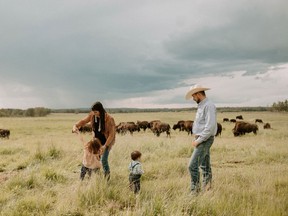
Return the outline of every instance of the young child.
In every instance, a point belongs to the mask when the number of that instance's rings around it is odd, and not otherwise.
[[[137,151],[133,151],[131,154],[131,158],[132,160],[130,163],[128,168],[130,172],[129,177],[129,186],[132,191],[136,194],[140,191],[140,181],[141,177],[144,172],[142,168],[141,159],[141,152]]]
[[[80,133],[78,133],[79,137],[83,144],[84,150],[82,165],[81,169],[80,178],[83,181],[86,174],[87,172],[88,174],[88,176],[91,177],[92,170],[96,172],[102,165],[100,161],[101,151],[101,143],[99,139],[95,138],[86,143]]]

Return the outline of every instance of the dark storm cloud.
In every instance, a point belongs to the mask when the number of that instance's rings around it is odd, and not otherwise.
[[[266,70],[268,65],[283,63],[287,62],[288,56],[288,15],[282,7],[288,7],[287,3],[283,1],[276,2],[268,5],[253,5],[253,1],[247,8],[241,10],[232,17],[229,24],[215,28],[211,27],[205,28],[197,32],[191,32],[173,37],[165,43],[166,50],[177,59],[195,62],[200,61],[205,62],[209,62],[214,65],[213,62],[221,63],[228,66],[229,70],[232,70],[229,66],[232,62],[235,66],[235,69],[239,69],[257,72],[266,64]]]
[[[190,86],[197,79],[212,76],[234,77],[233,71],[246,71],[241,76],[266,72],[270,66],[288,62],[288,33],[286,8],[287,4],[285,0],[265,1],[240,1],[234,2],[226,0],[215,1],[171,1],[167,2],[157,1],[78,1],[74,0],[66,1],[0,1],[0,75],[1,80],[0,93],[1,101],[13,100],[12,104],[22,98],[30,97],[32,107],[39,98],[39,104],[51,107],[78,107],[82,104],[89,104],[95,99],[111,101],[116,100],[142,99],[156,101],[160,104],[180,104],[183,100],[181,89]],[[177,89],[178,93],[171,93]],[[1,102],[1,106],[8,106]],[[158,96],[163,93],[165,97]],[[24,105],[15,104],[16,107]]]

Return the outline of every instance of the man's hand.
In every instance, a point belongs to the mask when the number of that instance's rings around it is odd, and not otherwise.
[[[193,141],[192,144],[193,147],[197,147],[199,143],[195,141]]]

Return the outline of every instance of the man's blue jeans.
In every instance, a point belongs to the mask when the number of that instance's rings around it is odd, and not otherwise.
[[[196,147],[195,147],[190,160],[189,165],[189,170],[191,177],[191,191],[194,192],[199,192],[200,190],[200,176],[199,167],[201,168],[203,176],[203,178],[202,183],[203,181],[202,187],[204,188],[210,183],[211,185],[212,177],[212,173],[210,161],[210,148],[212,145],[214,140],[214,136],[212,136],[205,141],[201,143]]]
[[[108,161],[108,158],[110,150],[107,148],[106,147],[102,156],[101,155],[101,160],[104,172],[104,174],[108,174],[110,173],[110,169]]]

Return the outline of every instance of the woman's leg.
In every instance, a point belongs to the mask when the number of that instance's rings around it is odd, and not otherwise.
[[[107,147],[104,151],[103,155],[101,156],[101,160],[104,172],[105,178],[106,176],[109,181],[110,177],[110,169],[108,161],[109,153],[110,151]]]

